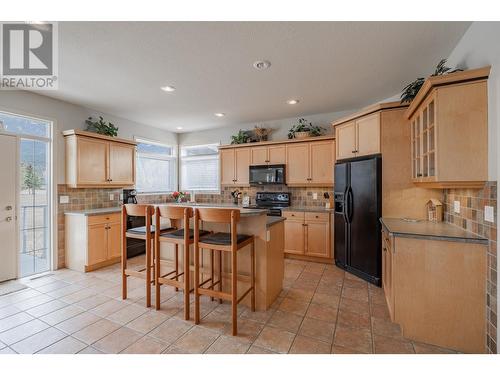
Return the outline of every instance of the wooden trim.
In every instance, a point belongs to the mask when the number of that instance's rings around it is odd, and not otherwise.
[[[229,149],[234,148],[263,146],[281,144],[285,144],[305,142],[312,142],[324,140],[334,140],[336,136],[332,135],[328,135],[326,136],[309,137],[302,139],[295,139],[285,140],[273,141],[257,142],[241,144],[229,145],[223,145],[218,147],[220,151],[220,149]]]
[[[117,138],[103,135],[91,132],[81,130],[77,129],[70,129],[72,130],[67,130],[62,132],[62,133],[64,137],[69,136],[82,136],[86,137],[99,139],[108,141],[128,144],[133,145],[137,145],[137,142],[121,138]]]
[[[285,253],[285,258],[292,259],[308,261],[319,263],[321,263],[332,264],[333,260],[333,258],[326,258],[311,256],[297,254]]]
[[[460,83],[481,80],[487,79],[489,77],[491,66],[480,68],[467,70],[465,71],[457,72],[444,75],[427,78],[417,95],[411,103],[408,108],[405,115],[409,119],[427,96],[431,90],[435,87]]]
[[[90,265],[85,265],[85,272],[90,272],[107,266],[118,263],[121,261],[121,257],[115,257],[101,262]]]
[[[450,181],[446,182],[446,181],[435,182],[417,181],[412,182],[419,187],[435,189],[442,189],[461,188],[476,189],[480,189],[484,188],[486,181]]]
[[[364,108],[359,111],[355,113],[341,118],[332,122],[331,126],[334,127],[343,123],[351,121],[369,114],[384,110],[398,109],[407,107],[410,105],[406,104],[402,104],[398,101],[394,101],[396,102],[377,103]]]

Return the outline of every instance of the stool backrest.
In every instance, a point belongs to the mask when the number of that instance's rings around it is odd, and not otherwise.
[[[178,229],[181,227],[181,223],[184,222],[184,227],[189,229],[189,219],[193,217],[194,213],[192,208],[188,207],[184,207],[164,205],[157,206],[155,211],[156,215],[156,225],[160,225],[160,218],[162,217],[170,220],[171,226]]]
[[[199,220],[206,222],[225,223],[231,224],[232,222],[237,223],[240,219],[240,211],[236,209],[212,208],[195,208],[195,217],[197,216]]]
[[[147,217],[147,216],[151,217],[154,213],[154,206],[150,205],[142,204],[124,204],[122,208],[122,211],[124,211],[126,215],[131,216]]]

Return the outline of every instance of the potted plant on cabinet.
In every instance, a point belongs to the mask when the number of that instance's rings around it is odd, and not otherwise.
[[[298,123],[292,126],[289,131],[288,136],[289,140],[294,138],[299,139],[323,135],[322,134],[325,129],[319,126],[315,126],[310,122],[303,118],[298,119]]]
[[[99,116],[99,120],[93,121],[93,117],[89,117],[85,122],[87,125],[87,131],[94,132],[103,135],[114,137],[118,135],[118,128],[113,123],[109,122],[105,122],[102,116]]]

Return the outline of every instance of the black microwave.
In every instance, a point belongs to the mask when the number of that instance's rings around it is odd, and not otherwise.
[[[285,184],[285,164],[280,164],[278,165],[258,165],[249,167],[249,177],[250,185],[278,185]]]

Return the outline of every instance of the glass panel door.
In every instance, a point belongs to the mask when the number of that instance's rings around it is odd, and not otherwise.
[[[20,138],[20,200],[19,213],[20,235],[19,276],[23,277],[50,270],[50,238],[49,205],[50,201],[49,164],[49,143],[41,140]]]

